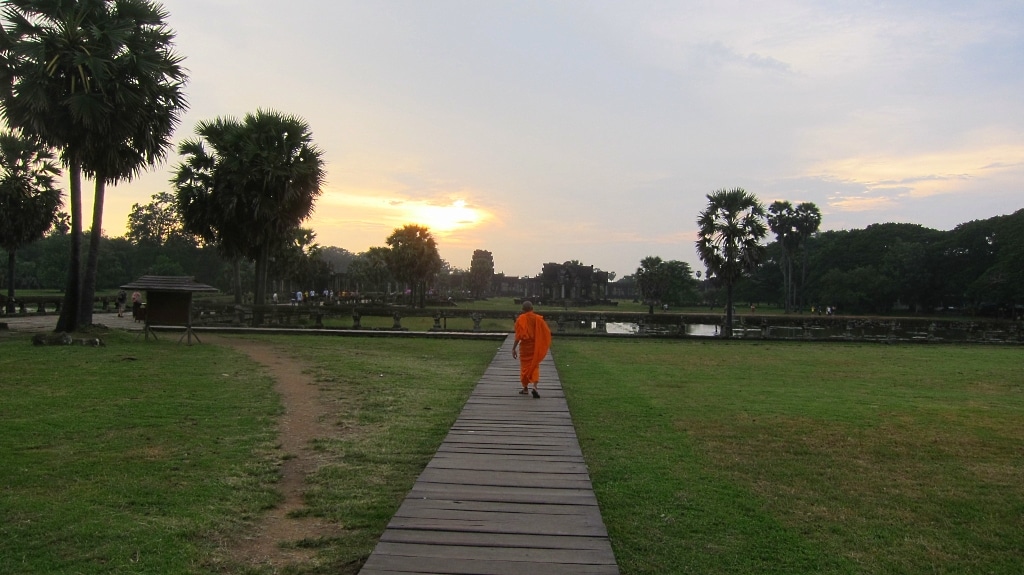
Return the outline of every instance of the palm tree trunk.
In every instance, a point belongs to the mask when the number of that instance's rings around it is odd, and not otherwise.
[[[726,320],[725,324],[723,327],[722,334],[724,338],[731,338],[732,334],[733,316],[733,281],[729,281],[727,284]]]
[[[16,310],[14,301],[15,291],[16,250],[11,249],[8,254],[8,272],[7,277],[8,281],[6,313],[11,314],[15,313]]]
[[[242,304],[242,292],[241,269],[241,256],[236,256],[233,261],[233,271],[234,302],[237,306]]]
[[[795,301],[795,291],[793,277],[793,260],[792,256],[787,256],[786,259],[786,301],[786,314],[796,310]]]
[[[62,309],[55,330],[59,332],[73,332],[78,330],[78,311],[81,286],[81,276],[80,272],[81,262],[82,231],[81,176],[81,161],[73,160],[69,169],[69,194],[71,217],[70,256],[68,268],[68,274]]]
[[[801,268],[801,277],[802,277],[799,290],[799,302],[802,307],[805,304],[804,299],[804,292],[806,284],[806,279],[808,263],[808,250],[805,245],[803,252],[803,262]]]
[[[98,258],[102,233],[102,218],[105,190],[105,183],[103,177],[97,176],[95,184],[95,192],[92,223],[86,265],[83,276],[79,309],[79,326],[92,326],[94,303],[98,265]]]
[[[254,308],[253,321],[255,327],[263,324],[263,314],[258,308],[266,303],[266,291],[269,263],[269,246],[263,246],[260,251],[255,264],[255,277],[254,302],[253,300]]]

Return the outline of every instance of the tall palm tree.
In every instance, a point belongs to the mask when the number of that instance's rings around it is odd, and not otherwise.
[[[765,222],[765,209],[756,196],[740,188],[729,190],[719,190],[707,195],[708,207],[698,216],[699,236],[696,246],[699,256],[709,271],[718,277],[726,287],[726,323],[723,329],[723,337],[731,337],[733,317],[733,287],[743,274],[754,270],[762,259],[765,249],[760,243],[769,231]]]
[[[787,201],[775,201],[768,207],[768,224],[771,230],[776,236],[776,240],[782,248],[782,259],[781,266],[783,274],[784,292],[784,309],[787,314],[792,310],[794,301],[793,278],[793,262],[800,240],[800,236],[797,231],[794,210],[791,203]]]
[[[203,139],[185,140],[179,146],[179,154],[185,159],[177,167],[172,183],[176,191],[176,201],[185,229],[208,244],[215,245],[220,254],[233,264],[233,290],[236,304],[242,304],[241,261],[246,254],[239,233],[232,233],[228,228],[233,224],[229,207],[219,207],[214,200],[225,195],[216,193],[215,182],[227,179],[226,159],[221,158],[233,149],[231,141],[232,134],[241,128],[236,120],[218,118],[214,121],[201,124],[195,130]],[[226,173],[218,174],[222,170]]]
[[[157,163],[170,148],[170,137],[186,105],[182,90],[186,76],[179,57],[172,52],[173,34],[164,24],[167,14],[157,3],[145,0],[7,0],[3,14],[5,25],[0,36],[0,111],[7,122],[59,150],[69,175],[72,230],[72,250],[65,304],[56,329],[70,331],[91,322],[105,186],[137,175],[145,167]],[[89,255],[84,278],[80,276],[82,216],[81,179],[83,173],[95,180],[96,188]]]
[[[803,248],[803,262],[801,266],[801,279],[798,299],[794,294],[794,299],[798,306],[802,309],[805,304],[804,300],[808,263],[808,256],[807,239],[817,232],[821,224],[822,216],[820,211],[816,204],[809,202],[804,202],[797,205],[795,209],[795,228],[800,240],[800,244]]]
[[[796,305],[798,300],[793,273],[794,264],[801,247],[805,244],[806,240],[818,230],[821,222],[821,213],[814,203],[804,202],[794,207],[789,201],[775,201],[768,209],[768,223],[783,250],[783,260],[782,265],[785,288],[785,311],[789,312]],[[806,258],[807,254],[805,249],[802,268],[801,295],[806,279]]]
[[[258,110],[239,121],[228,117],[201,123],[195,130],[200,139],[183,142],[179,149],[185,160],[179,166],[173,182],[177,190],[183,217],[190,230],[219,244],[224,253],[242,255],[256,262],[255,304],[266,303],[268,259],[272,251],[287,241],[301,222],[311,215],[325,177],[322,153],[313,142],[310,128],[302,118],[273,111]]]
[[[4,130],[0,135],[0,246],[8,252],[8,268],[7,313],[14,313],[16,254],[19,248],[42,237],[53,224],[62,205],[60,190],[55,187],[55,178],[59,173],[52,150],[35,139]]]

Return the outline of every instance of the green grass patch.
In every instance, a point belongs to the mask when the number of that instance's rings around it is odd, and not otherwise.
[[[153,343],[121,332],[102,333],[107,347],[32,347],[27,336],[11,334],[0,337],[0,563],[0,574],[57,573],[262,573],[228,564],[218,549],[221,542],[246,534],[259,514],[280,501],[274,485],[281,454],[276,448],[276,420],[282,405],[265,371],[237,352],[215,345],[183,346],[170,337]],[[404,340],[301,337],[272,340],[314,365],[316,378],[336,407],[336,422],[344,438],[317,445],[327,465],[313,479],[309,513],[328,518],[344,528],[344,538],[302,542],[298,545],[319,549],[318,567],[289,570],[293,573],[354,573],[369,554],[389,519],[457,415],[477,379],[496,351],[497,342]]]
[[[1019,573],[1024,539],[1024,389],[1021,348],[968,346],[903,346],[683,341],[562,340],[556,341],[555,356],[617,557],[624,575],[672,573]]]
[[[109,332],[106,347],[33,347],[23,336],[0,339],[0,486],[0,573],[190,573],[211,548],[208,541],[229,532],[278,500],[271,486],[276,474],[272,459],[267,454],[274,438],[273,422],[280,409],[269,379],[231,353],[213,346],[184,347],[170,343],[139,342],[135,336]]]

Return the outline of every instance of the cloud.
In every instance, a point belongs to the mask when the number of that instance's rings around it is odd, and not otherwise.
[[[851,212],[881,211],[896,206],[898,202],[897,198],[886,196],[847,196],[829,200],[829,206],[840,211]]]
[[[941,152],[929,152],[904,156],[853,157],[825,162],[811,169],[806,176],[819,179],[850,183],[869,191],[890,190],[901,190],[904,197],[923,198],[936,195],[962,193],[966,183],[993,180],[1008,172],[1019,171],[1024,167],[1024,145],[1002,145],[983,148],[971,148]],[[872,203],[848,196],[829,202],[837,208],[861,211]]]

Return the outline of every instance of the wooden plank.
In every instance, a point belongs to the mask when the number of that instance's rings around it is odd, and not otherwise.
[[[416,482],[408,498],[449,498],[462,500],[515,502],[526,503],[541,503],[587,505],[597,505],[596,497],[591,489],[561,489],[483,486],[479,485],[460,485],[445,483]]]
[[[533,449],[503,446],[462,444],[457,446],[448,446],[437,453],[454,454],[473,454],[482,456],[505,457],[519,457],[551,460],[552,461],[579,461],[583,458],[579,453],[566,449]]]
[[[560,438],[567,443],[578,441],[574,430],[571,426],[561,424],[556,421],[545,421],[537,420],[526,422],[518,421],[503,423],[491,423],[487,424],[474,422],[460,425],[451,429],[445,438],[476,434],[487,434],[500,437],[504,437],[511,442],[524,442],[538,436],[548,436]]]
[[[541,453],[530,451],[516,453],[523,450],[508,448],[502,448],[498,450],[490,449],[484,450],[472,449],[461,445],[460,450],[448,449],[436,452],[435,458],[472,457],[484,458],[489,457],[499,457],[504,460],[513,461],[523,460],[528,461],[542,460],[554,462],[585,464],[583,456],[573,455],[564,455]]]
[[[572,446],[561,438],[555,438],[543,436],[532,437],[521,441],[512,441],[507,437],[494,436],[479,434],[470,435],[456,434],[450,434],[444,441],[447,443],[473,443],[499,445],[515,445],[524,447],[529,446],[563,446],[567,448],[572,448]]]
[[[432,545],[443,545],[489,547],[499,546],[507,548],[527,548],[568,549],[588,551],[603,551],[609,549],[608,542],[604,537],[564,536],[528,534],[503,534],[500,539],[489,533],[478,533],[462,531],[436,531],[391,529],[386,531],[380,541],[403,543],[416,543]]]
[[[453,434],[464,433],[486,433],[518,439],[522,439],[541,434],[563,437],[571,440],[576,438],[575,431],[572,426],[554,421],[509,422],[505,423],[469,421],[457,424],[448,432]]]
[[[561,437],[569,438],[568,441],[576,440],[575,430],[568,421],[560,421],[553,418],[537,416],[529,419],[514,418],[503,421],[496,417],[492,418],[485,422],[476,420],[464,420],[449,430],[449,435],[453,435],[472,433],[490,433],[496,435],[503,435],[512,439],[526,439],[537,435],[552,434]]]
[[[421,516],[433,510],[458,510],[482,512],[511,512],[529,514],[574,515],[592,515],[596,512],[593,506],[587,505],[560,504],[547,502],[534,504],[530,503],[483,501],[452,499],[406,499],[394,515],[407,516]]]
[[[471,512],[458,513],[452,512],[443,517],[393,517],[386,528],[391,529],[411,529],[474,532],[495,534],[496,540],[500,534],[568,535],[577,536],[606,537],[607,533],[599,515],[593,520],[575,517],[557,516],[536,516],[520,514],[486,514]]]
[[[555,549],[542,547],[522,548],[476,546],[447,546],[390,542],[380,542],[373,552],[394,556],[417,557],[426,558],[471,559],[494,561],[541,562],[546,563],[591,565],[604,565],[615,564],[614,555],[608,550]]]
[[[573,474],[521,473],[513,472],[491,473],[484,471],[462,471],[438,470],[427,468],[422,473],[419,479],[435,483],[463,484],[516,487],[576,488],[587,489],[592,488],[588,474]]]
[[[570,419],[546,413],[544,417],[537,416],[527,419],[519,417],[503,420],[500,417],[485,413],[473,414],[465,414],[452,426],[452,430],[472,429],[481,428],[491,430],[506,430],[511,429],[526,430],[534,433],[550,429],[554,431],[567,432],[575,434],[575,430]]]
[[[587,565],[556,563],[547,563],[523,561],[495,561],[464,559],[407,557],[372,554],[361,572],[365,575],[374,575],[388,573],[424,574],[437,573],[456,575],[618,575],[618,568],[612,565]]]
[[[555,521],[551,518],[527,518],[510,516],[484,521],[465,517],[439,518],[417,517],[393,517],[386,527],[389,529],[419,529],[429,531],[462,531],[478,533],[533,535],[569,535],[577,537],[607,537],[603,523]]]
[[[487,423],[469,422],[457,425],[450,430],[450,434],[490,434],[502,436],[517,440],[522,440],[538,435],[547,435],[565,438],[570,441],[576,438],[575,431],[570,425],[563,425],[556,422],[544,422],[535,421],[526,423],[515,422],[511,423]]]
[[[482,455],[489,453],[506,454],[512,454],[516,452],[522,452],[522,457],[530,456],[535,454],[540,457],[554,457],[561,453],[563,457],[574,458],[578,460],[582,460],[582,453],[577,446],[569,445],[538,446],[516,442],[512,444],[488,443],[475,444],[471,442],[451,442],[440,446],[436,453],[440,454],[461,453],[478,453]]]
[[[553,474],[588,474],[585,464],[547,461],[535,459],[521,459],[515,460],[498,459],[491,457],[475,457],[471,456],[455,457],[436,457],[428,464],[427,469],[443,469],[473,471],[516,472],[539,472]]]

